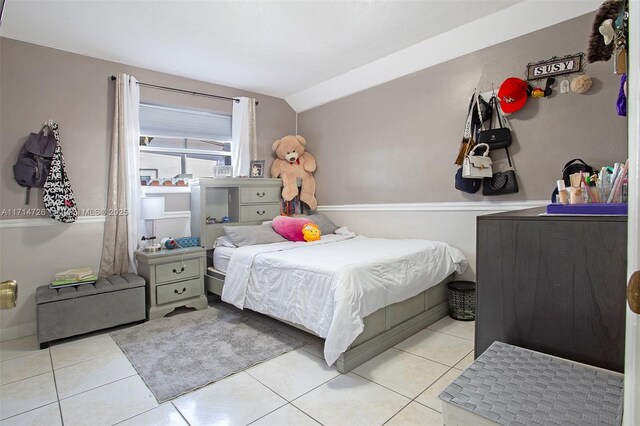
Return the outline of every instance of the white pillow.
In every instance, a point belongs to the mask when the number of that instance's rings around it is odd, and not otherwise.
[[[354,235],[356,234],[352,232],[345,226],[338,228],[335,230],[335,234],[340,235]]]
[[[225,247],[234,248],[238,247],[229,239],[229,237],[225,235],[225,236],[218,237],[215,241],[213,248],[220,247]]]

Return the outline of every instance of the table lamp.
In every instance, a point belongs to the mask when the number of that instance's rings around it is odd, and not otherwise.
[[[155,242],[155,220],[164,218],[164,213],[165,201],[164,197],[151,197],[142,199],[142,219],[151,221],[151,237],[142,236],[142,241],[151,241],[145,245],[145,251],[157,251],[161,249],[161,244]]]

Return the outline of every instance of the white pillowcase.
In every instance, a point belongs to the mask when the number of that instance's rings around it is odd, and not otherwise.
[[[355,233],[354,233],[347,228],[346,226],[341,226],[343,227],[340,227],[335,230],[335,234],[340,235],[355,235]]]
[[[225,235],[225,236],[218,237],[215,241],[213,248],[220,247],[225,247],[234,248],[238,247],[229,239],[229,237]]]

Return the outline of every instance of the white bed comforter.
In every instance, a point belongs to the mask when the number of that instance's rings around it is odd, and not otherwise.
[[[383,307],[412,297],[438,283],[453,272],[463,273],[468,263],[461,251],[444,243],[426,240],[394,240],[348,235],[323,235],[319,242],[286,242],[242,247],[235,250],[228,267],[221,299],[241,309],[245,307],[270,316],[303,325],[325,339],[324,355],[328,365],[333,364],[363,330],[363,318]]]

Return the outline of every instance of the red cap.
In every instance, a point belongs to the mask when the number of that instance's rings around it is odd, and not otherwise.
[[[500,106],[503,112],[508,113],[514,112],[520,109],[525,105],[527,98],[527,90],[528,84],[520,78],[510,77],[503,82],[500,87],[497,95],[500,100]]]

